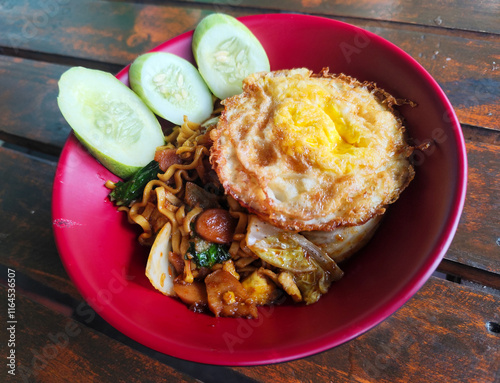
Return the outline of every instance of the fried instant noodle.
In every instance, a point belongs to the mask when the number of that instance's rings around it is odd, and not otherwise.
[[[220,274],[213,277],[220,287],[220,278],[226,286],[235,284],[230,278],[234,278],[238,284],[240,279],[249,275],[263,266],[259,259],[245,244],[245,239],[248,220],[248,214],[231,196],[222,196],[222,190],[208,161],[211,143],[209,133],[211,127],[191,122],[186,119],[182,125],[174,128],[171,134],[165,137],[166,145],[157,149],[157,153],[166,150],[175,150],[175,154],[181,161],[171,165],[163,172],[158,174],[158,179],[149,181],[145,187],[141,199],[133,202],[128,206],[120,206],[118,210],[126,212],[130,223],[139,225],[143,230],[138,239],[142,245],[152,246],[156,236],[168,222],[171,226],[170,237],[171,251],[169,257],[177,273],[176,283],[185,290],[198,281],[203,281],[205,277],[216,270],[222,270]],[[189,249],[195,235],[193,230],[197,216],[204,211],[202,201],[194,206],[189,205],[186,201],[186,187],[190,183],[217,201],[217,205],[227,210],[236,221],[232,241],[225,245],[230,258],[223,263],[217,263],[208,269],[200,266],[192,259]],[[216,315],[235,316],[256,316],[255,304],[247,293],[235,298],[228,291],[221,298],[223,309],[212,310]],[[209,306],[209,301],[203,301],[190,304],[194,310],[201,310]],[[114,188],[114,183],[107,182],[108,189]],[[179,296],[183,301],[187,297]]]

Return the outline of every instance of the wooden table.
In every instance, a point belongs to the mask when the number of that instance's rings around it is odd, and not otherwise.
[[[410,382],[500,382],[500,6],[498,0],[468,0],[380,1],[264,0],[178,1],[140,0],[134,1],[6,0],[0,2],[0,195],[0,232],[1,350],[2,364],[0,381],[79,382],[143,382],[147,381],[206,382]],[[239,368],[210,366],[188,362],[155,352],[122,335],[97,316],[91,321],[83,321],[74,308],[81,307],[82,298],[65,272],[54,244],[51,216],[51,190],[58,156],[70,131],[56,105],[58,77],[71,66],[80,65],[116,73],[138,55],[179,34],[194,28],[203,17],[216,10],[236,16],[282,11],[314,14],[351,23],[378,34],[404,49],[426,68],[443,88],[458,114],[466,141],[469,165],[468,193],[462,217],[455,237],[437,272],[411,300],[392,316],[372,330],[347,344],[311,357],[275,365]],[[14,273],[15,277],[15,347],[16,377],[8,376],[5,360],[9,357],[8,282]]]

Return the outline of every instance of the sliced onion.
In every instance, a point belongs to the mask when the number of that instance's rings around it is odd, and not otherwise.
[[[303,236],[299,234],[295,233],[288,233],[289,236],[294,240],[317,262],[320,267],[330,274],[331,280],[335,281],[340,279],[345,274],[332,259],[323,251]]]
[[[213,117],[205,121],[200,125],[205,128],[210,128],[218,124],[219,120],[219,116],[215,116],[217,117]]]
[[[279,229],[272,225],[260,220],[259,218],[254,215],[250,215],[249,218],[246,239],[247,246],[252,246],[256,243],[268,237],[277,237],[283,230]]]
[[[168,254],[171,249],[171,244],[170,240],[171,232],[171,223],[166,223],[157,235],[150,251],[146,267],[146,275],[155,288],[167,296],[175,296],[174,286],[175,270],[168,260]]]
[[[338,280],[343,277],[343,272],[334,261],[326,253],[303,236],[297,233],[284,231],[274,226],[262,221],[257,217],[252,215],[249,219],[247,234],[246,238],[247,244],[250,248],[260,241],[268,237],[278,237],[280,233],[286,232],[287,237],[294,241],[304,249],[306,253],[310,255],[317,265],[325,271],[329,273],[329,280],[334,281]],[[305,271],[303,270],[290,270],[293,271]]]

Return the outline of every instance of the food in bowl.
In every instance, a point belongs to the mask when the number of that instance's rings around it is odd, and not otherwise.
[[[235,317],[258,317],[257,306],[275,304],[288,297],[295,302],[315,303],[343,273],[337,264],[362,247],[374,233],[388,204],[394,202],[413,177],[414,171],[409,159],[413,149],[406,141],[403,124],[393,108],[399,101],[371,83],[363,83],[344,75],[331,75],[326,68],[316,76],[306,68],[252,74],[243,81],[243,93],[225,99],[215,116],[200,125],[186,120],[166,137],[166,145],[158,148],[155,157],[161,171],[145,187],[141,198],[119,209],[126,211],[130,221],[139,224],[143,230],[138,241],[152,247],[145,272],[154,286],[165,295],[178,297],[194,311],[208,311],[216,316]],[[110,196],[120,203],[114,190]]]
[[[193,35],[193,47],[198,69],[186,60],[171,54],[156,52],[140,56],[131,65],[129,75],[132,91],[108,74],[83,68],[72,68],[60,78],[59,107],[85,146],[115,174],[128,177],[137,164],[129,159],[147,150],[147,155],[136,158],[143,164],[153,150],[155,158],[125,182],[107,182],[110,199],[144,230],[139,236],[140,243],[151,248],[145,272],[153,286],[165,295],[178,297],[195,311],[209,311],[218,317],[258,317],[257,306],[274,304],[289,296],[294,302],[315,303],[343,273],[337,264],[359,250],[373,235],[387,206],[395,201],[413,178],[414,171],[409,159],[414,148],[406,142],[403,123],[393,106],[403,103],[372,83],[359,81],[344,74],[331,75],[327,67],[316,74],[306,68],[271,71],[265,51],[249,30],[236,20],[226,15],[212,15],[202,21]],[[148,109],[178,125],[163,139],[159,123]],[[220,28],[233,32],[227,40],[213,42],[205,38]],[[214,113],[209,87],[214,95],[223,94]],[[147,131],[160,133],[153,146],[147,139]],[[245,57],[254,59],[249,66],[227,65],[245,61]],[[109,90],[102,92],[99,86],[104,80]],[[141,115],[147,116],[148,124],[135,116]],[[251,68],[267,68],[257,72]]]

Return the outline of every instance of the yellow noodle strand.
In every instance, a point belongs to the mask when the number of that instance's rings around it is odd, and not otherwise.
[[[180,132],[180,128],[181,127],[178,126],[174,127],[172,133],[168,134],[170,135],[165,136],[165,140],[168,144],[172,144],[176,141],[178,136]]]
[[[180,253],[178,254],[184,255],[186,254],[189,248],[189,236],[182,236],[180,246],[180,250],[179,248]]]
[[[240,212],[230,211],[231,216],[238,219],[238,222],[234,232],[237,234],[241,234],[246,232],[247,228],[248,217],[247,214]]]
[[[177,254],[182,255],[180,248],[180,247],[182,236],[179,230],[178,230],[171,235],[172,247],[172,251]]]
[[[191,223],[197,215],[199,215],[203,210],[200,206],[196,206],[189,212],[186,215],[183,220],[183,230],[186,236],[187,235],[191,232]]]
[[[240,250],[240,242],[238,241],[233,241],[230,246],[229,251],[228,249],[229,254],[233,257],[237,255],[239,248]]]
[[[175,218],[177,223],[179,227],[179,229],[183,237],[187,235],[187,234],[184,230],[183,222],[185,215],[185,205],[183,205],[176,211],[175,216]]]

